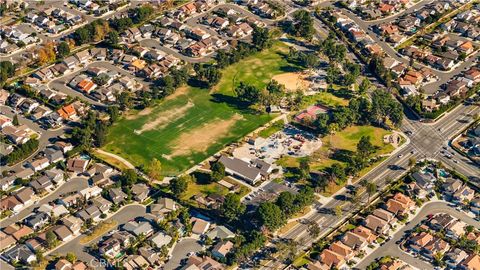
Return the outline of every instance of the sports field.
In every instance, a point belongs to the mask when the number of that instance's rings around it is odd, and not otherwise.
[[[272,119],[273,116],[258,113],[240,108],[236,105],[233,90],[241,81],[247,82],[263,88],[273,76],[279,74],[296,69],[296,67],[288,63],[283,56],[288,51],[288,47],[281,43],[276,43],[273,47],[228,67],[224,70],[222,79],[216,87],[212,90],[189,87],[185,87],[155,106],[144,110],[131,112],[115,124],[110,130],[104,150],[120,155],[136,166],[148,166],[150,160],[157,157],[162,163],[162,175],[174,175],[196,164],[221,149],[227,144],[237,140]]]

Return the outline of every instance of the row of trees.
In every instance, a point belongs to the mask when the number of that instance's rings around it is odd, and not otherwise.
[[[74,33],[73,37],[77,45],[85,44],[91,42],[99,42],[103,40],[107,34],[111,31],[109,23],[106,20],[98,19],[82,27],[77,29]]]
[[[39,145],[39,141],[35,139],[30,139],[30,140],[23,144],[15,148],[13,152],[6,156],[2,156],[2,164],[6,162],[8,164],[13,164],[18,162],[26,158],[32,154],[38,149]]]
[[[282,192],[277,198],[276,202],[264,202],[260,204],[257,210],[256,217],[261,225],[267,229],[273,231],[279,228],[285,224],[289,217],[301,210],[312,203],[314,198],[314,194],[313,189],[308,187],[304,187],[298,194],[294,194],[290,192]]]
[[[108,127],[113,123],[114,118],[118,118],[118,107],[112,105],[113,108],[109,108],[108,113],[112,116],[109,121],[102,120],[100,119],[97,111],[90,110],[87,115],[82,121],[79,126],[73,128],[71,136],[73,143],[82,149],[86,150],[91,148],[93,146],[97,147],[101,147],[105,145],[106,141],[106,136],[108,131]]]
[[[13,77],[15,73],[15,65],[13,64],[9,61],[1,61],[0,64],[0,87],[3,87],[6,82],[9,78]]]
[[[234,90],[238,100],[247,105],[247,106],[258,105],[265,107],[273,105],[278,105],[283,97],[285,96],[285,86],[281,84],[274,80],[271,80],[267,85],[265,89],[261,89],[257,87],[252,84],[241,82]]]
[[[360,140],[357,144],[357,148],[355,152],[345,151],[339,151],[333,154],[335,159],[339,160],[345,163],[347,165],[343,165],[339,163],[335,163],[329,167],[328,167],[323,170],[323,174],[311,179],[312,186],[317,189],[325,190],[325,189],[329,184],[334,183],[338,185],[344,185],[349,175],[350,176],[356,176],[359,172],[370,164],[372,160],[372,155],[376,152],[377,148],[371,142],[370,136],[362,136]]]
[[[369,124],[385,126],[390,122],[395,126],[399,126],[403,119],[403,110],[401,104],[396,101],[390,94],[383,90],[378,89],[373,91],[370,100],[364,97],[358,97],[351,99],[348,106],[343,106],[333,109],[331,113],[319,115],[313,123],[309,123],[310,119],[305,119],[305,124],[315,127],[322,134],[331,134],[352,125],[364,125]]]
[[[293,20],[284,22],[283,25],[284,31],[288,33],[297,37],[301,37],[307,40],[312,40],[315,30],[313,23],[313,19],[310,14],[307,10],[298,10],[293,13]]]

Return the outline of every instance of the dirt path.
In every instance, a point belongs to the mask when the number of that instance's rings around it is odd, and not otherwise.
[[[206,151],[210,145],[215,142],[220,138],[228,135],[232,126],[238,121],[243,119],[243,116],[239,114],[235,114],[234,116],[229,119],[223,120],[215,120],[202,126],[195,129],[186,133],[181,134],[173,143],[174,146],[172,154],[169,156],[181,156],[189,154],[192,152],[197,152]]]

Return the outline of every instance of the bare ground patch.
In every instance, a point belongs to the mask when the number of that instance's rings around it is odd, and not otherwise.
[[[173,143],[174,147],[172,152],[169,156],[171,157],[176,156],[181,156],[190,154],[192,152],[197,152],[206,151],[216,140],[229,134],[231,127],[238,121],[243,119],[243,116],[239,114],[235,114],[232,118],[224,120],[219,120],[210,122],[189,132],[184,133],[177,138]]]
[[[137,130],[135,130],[135,133],[140,134],[146,131],[162,128],[168,125],[172,120],[177,119],[183,116],[188,110],[194,106],[194,102],[188,101],[184,106],[177,108],[172,109],[162,112],[155,116],[155,118],[151,121],[144,124],[141,129]]]
[[[177,89],[176,89],[174,93],[166,97],[165,100],[171,100],[175,99],[180,96],[185,95],[186,95],[188,91],[188,87],[184,86]]]
[[[308,81],[304,79],[304,75],[300,73],[296,72],[290,72],[286,73],[280,74],[273,76],[272,80],[275,80],[281,84],[285,85],[286,90],[289,91],[295,91],[298,89],[304,90],[308,89],[309,85]]]
[[[129,120],[134,120],[142,116],[145,116],[151,114],[153,110],[153,108],[149,107],[146,108],[136,113],[129,113],[126,115],[126,119]]]

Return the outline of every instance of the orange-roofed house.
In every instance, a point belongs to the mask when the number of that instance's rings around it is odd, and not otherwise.
[[[423,248],[425,246],[432,241],[434,237],[430,233],[422,232],[410,238],[408,242],[410,247],[413,251],[420,252]]]
[[[462,261],[459,267],[460,269],[471,270],[480,270],[480,256],[476,254],[472,254]]]
[[[343,256],[328,249],[324,249],[320,255],[320,259],[319,261],[324,264],[331,268],[335,267],[339,269],[346,264],[346,262]]]
[[[71,104],[63,107],[56,111],[62,118],[66,119],[70,119],[76,116],[77,114],[75,109],[73,105]]]
[[[468,79],[474,81],[476,83],[480,82],[480,69],[476,68],[477,67],[472,67],[464,73],[464,76]]]
[[[344,257],[344,259],[348,261],[349,260],[353,258],[355,254],[355,252],[348,246],[339,241],[337,241],[331,245],[329,249],[334,252],[339,254]]]
[[[415,202],[414,202],[407,196],[401,193],[397,193],[393,198],[388,200],[386,206],[387,204],[387,210],[391,212],[396,215],[401,215],[405,214],[414,209],[415,205]]]
[[[366,239],[368,243],[371,243],[376,240],[377,236],[369,229],[363,226],[359,226],[354,229],[353,228],[353,233],[354,233]]]
[[[194,3],[189,3],[185,5],[179,8],[179,9],[185,13],[185,14],[190,15],[196,12],[197,10],[197,9]]]
[[[97,87],[97,85],[92,81],[88,79],[85,79],[81,81],[76,85],[77,89],[84,92],[89,93]]]
[[[147,62],[141,59],[135,59],[130,65],[129,69],[133,70],[133,71],[137,72],[145,68]]]
[[[379,8],[379,10],[383,13],[390,13],[394,11],[395,9],[395,7],[391,5],[383,3],[380,3]]]
[[[465,41],[465,42],[461,44],[458,48],[458,50],[468,55],[474,51],[473,43],[470,41]]]

